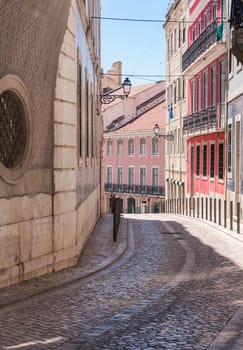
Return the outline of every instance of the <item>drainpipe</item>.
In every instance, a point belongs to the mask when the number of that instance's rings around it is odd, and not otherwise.
[[[225,142],[224,141],[225,147],[225,189],[224,198],[226,201],[226,205],[227,203],[227,174],[228,164],[227,141],[228,121],[228,92],[229,88],[228,71],[228,66],[230,47],[230,30],[228,22],[226,22],[225,25],[225,29],[226,33],[225,34],[226,42],[225,47],[226,45],[225,66],[225,115],[224,120],[225,124],[224,128],[225,132],[224,138]],[[229,14],[229,2],[226,2],[225,14]],[[223,6],[224,0],[221,0],[221,7],[223,11]],[[223,12],[221,12],[221,17],[223,20]]]

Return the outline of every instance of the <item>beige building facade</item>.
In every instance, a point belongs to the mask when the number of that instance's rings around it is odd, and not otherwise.
[[[62,2],[55,0],[34,1],[34,6],[27,6],[17,9],[13,0],[0,2],[1,12],[6,24],[0,35],[0,118],[0,206],[1,210],[0,223],[0,287],[15,283],[75,265],[87,239],[100,215],[100,183],[101,179],[100,150],[102,135],[102,125],[99,100],[100,44],[100,32],[99,21],[93,21],[92,16],[100,16],[100,1],[66,0]]]
[[[174,1],[169,10],[166,17],[166,21],[164,26],[166,34],[166,97],[168,113],[166,128],[167,132],[174,133],[174,140],[166,142],[165,168],[166,188],[166,199],[183,199],[185,196],[185,186],[187,175],[187,158],[186,141],[183,132],[183,118],[187,112],[187,77],[182,75],[182,57],[187,48],[187,31],[188,1],[182,1]]]

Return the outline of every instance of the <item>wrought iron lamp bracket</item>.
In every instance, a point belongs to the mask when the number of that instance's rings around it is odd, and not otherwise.
[[[116,100],[117,98],[121,98],[119,99],[124,100],[125,96],[126,95],[101,95],[100,98],[100,103],[103,104],[109,104]]]

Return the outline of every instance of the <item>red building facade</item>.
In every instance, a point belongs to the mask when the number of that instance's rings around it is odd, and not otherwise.
[[[187,88],[187,114],[183,119],[183,132],[187,142],[187,173],[188,175],[186,188],[187,196],[193,197],[204,196],[211,196],[220,198],[224,195],[225,189],[225,76],[225,71],[226,51],[222,21],[224,8],[222,6],[225,2],[205,1],[200,1],[196,0],[191,2],[189,9],[189,17],[192,22],[188,29],[188,47],[182,58],[182,67],[183,73],[187,78],[188,83]]]

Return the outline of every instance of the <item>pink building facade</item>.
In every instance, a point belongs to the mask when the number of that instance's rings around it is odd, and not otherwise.
[[[123,199],[123,211],[132,213],[135,212],[160,212],[164,210],[165,190],[165,179],[164,175],[165,153],[165,139],[154,135],[154,125],[158,124],[163,132],[167,113],[165,105],[165,82],[161,82],[132,87],[131,93],[127,99],[114,103],[105,110],[104,117],[104,124],[105,128],[104,139],[104,165],[103,169],[104,189],[104,211],[110,212],[110,201],[113,196]]]

